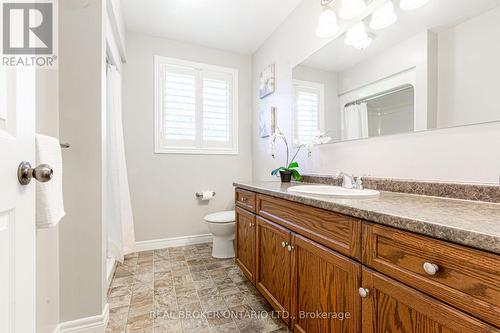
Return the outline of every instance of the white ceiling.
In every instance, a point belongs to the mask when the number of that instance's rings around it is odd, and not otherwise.
[[[121,0],[126,24],[128,30],[200,45],[245,54],[253,54],[302,0]]]

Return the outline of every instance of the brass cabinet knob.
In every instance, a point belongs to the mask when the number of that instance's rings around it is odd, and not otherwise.
[[[358,293],[359,291],[359,295],[363,298],[367,298],[369,295],[369,289],[365,288],[359,288]]]
[[[439,266],[435,264],[427,262],[426,261],[423,265],[423,268],[425,272],[429,275],[435,275],[439,270]]]
[[[51,180],[53,176],[53,171],[52,167],[46,164],[41,164],[35,168],[32,168],[30,163],[26,161],[22,161],[18,168],[18,180],[21,185],[28,185],[34,177],[38,181],[43,183],[47,182]]]
[[[288,246],[288,243],[284,241],[281,243],[281,245],[284,249],[285,248]]]
[[[294,248],[294,246],[290,245],[289,246],[288,244],[287,249],[290,253]]]

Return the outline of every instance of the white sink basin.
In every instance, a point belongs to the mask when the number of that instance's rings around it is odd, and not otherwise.
[[[308,194],[325,196],[335,198],[345,198],[354,199],[371,198],[375,198],[380,195],[380,191],[365,189],[366,190],[350,189],[338,186],[320,185],[300,185],[288,188],[289,193],[290,192],[302,194]]]

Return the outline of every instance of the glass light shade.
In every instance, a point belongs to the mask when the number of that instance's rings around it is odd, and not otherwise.
[[[404,10],[413,10],[419,8],[423,6],[429,2],[429,0],[401,0],[400,3],[400,8]]]
[[[316,35],[321,38],[328,38],[334,36],[339,30],[338,22],[336,13],[330,8],[326,7],[323,11],[319,18],[318,22],[318,26],[316,30]]]
[[[355,45],[363,42],[369,37],[366,31],[366,27],[364,22],[362,21],[361,21],[347,30],[345,40],[345,44],[353,46]]]
[[[370,24],[370,28],[377,30],[383,29],[388,27],[393,24],[397,21],[397,17],[395,13],[393,1],[390,1],[375,11],[372,15]]]
[[[351,20],[356,18],[360,16],[362,12],[366,9],[366,4],[364,0],[342,0],[341,8],[339,12],[339,16],[343,19],[347,20]]]
[[[358,50],[363,50],[369,47],[371,44],[373,40],[373,38],[369,36],[367,36],[366,39],[360,42],[353,45],[352,46]]]

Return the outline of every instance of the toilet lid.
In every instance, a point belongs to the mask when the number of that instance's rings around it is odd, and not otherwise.
[[[204,217],[205,221],[212,223],[225,223],[234,222],[235,220],[235,212],[234,210],[232,211],[224,211],[211,214],[210,214]]]

